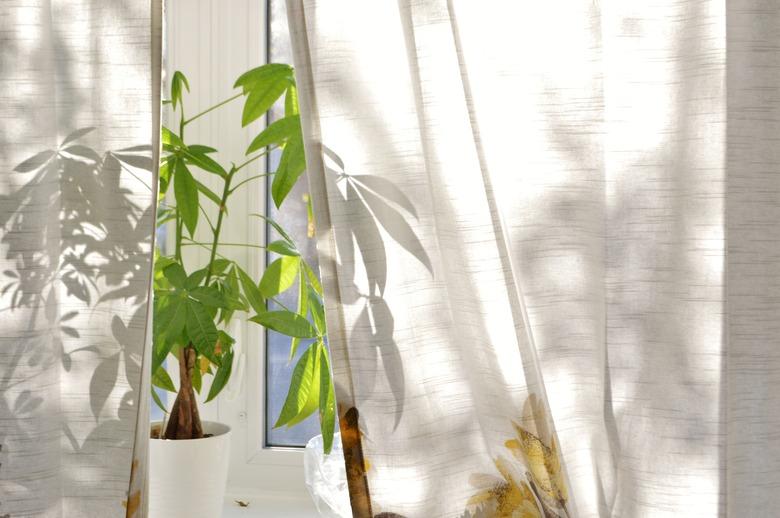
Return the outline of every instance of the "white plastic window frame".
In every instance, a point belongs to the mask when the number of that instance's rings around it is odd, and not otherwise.
[[[187,113],[191,115],[232,94],[232,81],[247,69],[265,63],[267,54],[267,0],[166,0],[165,31],[165,76],[170,77],[175,70],[182,70],[189,79],[192,89],[186,99]],[[228,493],[236,497],[308,499],[303,480],[303,450],[299,448],[265,447],[265,368],[266,336],[262,327],[238,318],[231,328],[237,339],[237,351],[233,377],[225,392],[213,402],[201,405],[201,417],[205,420],[217,420],[231,426],[232,432]],[[259,132],[265,122],[259,123],[249,131],[240,129],[240,100],[225,110],[219,110],[186,128],[186,140],[211,145],[228,157],[239,160],[253,135]],[[259,218],[228,218],[224,233],[224,242],[265,243],[265,226]],[[229,209],[231,214],[265,213],[265,183],[257,180],[232,197]],[[252,278],[259,278],[265,266],[265,254],[257,249],[225,249],[220,251],[246,265]],[[204,264],[209,253],[200,247],[187,247],[184,260],[189,264]],[[257,160],[253,175],[264,172],[265,160]],[[218,181],[207,182],[210,188],[216,188]]]

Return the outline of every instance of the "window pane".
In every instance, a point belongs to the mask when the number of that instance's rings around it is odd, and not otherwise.
[[[290,338],[268,329],[266,333],[266,442],[268,446],[304,446],[310,438],[320,433],[317,413],[291,428],[272,428],[283,406],[295,361],[289,362]],[[270,180],[267,187],[268,196],[266,202],[267,214],[280,223],[295,241],[304,258],[317,273],[318,269],[315,241],[307,237],[307,207],[303,199],[308,190],[308,183],[305,175],[297,184],[284,202],[283,211],[277,211],[270,197]],[[269,0],[269,62],[292,63],[292,55],[288,30],[284,0]],[[294,310],[297,304],[297,290],[292,288],[279,297],[279,301],[286,307]],[[274,152],[269,156],[268,171],[276,170],[280,152]],[[283,107],[274,107],[271,112],[269,122],[283,116]],[[280,238],[272,228],[266,228],[269,242]],[[307,349],[312,341],[302,341],[298,349],[298,356]],[[277,257],[274,253],[266,257],[269,263]],[[273,302],[269,302],[269,309],[280,309]]]

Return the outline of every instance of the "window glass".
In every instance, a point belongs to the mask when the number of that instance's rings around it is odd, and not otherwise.
[[[266,335],[266,440],[266,446],[304,446],[310,438],[320,433],[317,413],[291,428],[272,429],[280,412],[285,400],[296,358],[289,362],[290,338],[268,329]],[[285,200],[281,214],[276,208],[270,197],[270,176],[267,185],[266,213],[281,224],[294,240],[305,260],[318,272],[317,254],[314,239],[308,237],[307,205],[303,198],[307,195],[308,181],[304,175]],[[284,0],[269,0],[268,61],[293,64]],[[285,306],[293,310],[297,304],[297,289],[291,288],[277,299]],[[268,171],[275,171],[281,152],[270,153],[268,161]],[[283,115],[283,106],[277,106],[271,110],[269,123]],[[267,228],[268,243],[280,238],[272,228]],[[298,357],[307,349],[312,341],[302,341],[298,349]],[[272,253],[267,258],[268,264],[278,256]],[[280,309],[274,302],[269,302],[269,309]]]

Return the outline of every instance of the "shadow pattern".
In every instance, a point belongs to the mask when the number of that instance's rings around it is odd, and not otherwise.
[[[136,426],[147,395],[141,388],[154,217],[152,147],[139,146],[101,153],[86,143],[96,128],[88,127],[72,131],[56,148],[40,151],[15,167],[6,183],[15,186],[0,197],[0,244],[3,248],[0,296],[4,335],[0,357],[0,432],[2,480],[13,480],[0,511],[44,513],[58,506],[56,495],[83,494],[114,501],[118,511],[132,516],[140,496],[127,497],[129,472],[139,463],[133,457]],[[79,469],[98,474],[97,480],[79,480]]]

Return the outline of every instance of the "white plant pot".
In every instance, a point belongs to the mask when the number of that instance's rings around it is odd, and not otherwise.
[[[213,434],[213,436],[201,439],[181,440],[172,440],[150,439],[149,518],[220,518],[222,514],[227,478],[229,459],[230,427],[221,423],[202,421],[204,434]],[[161,426],[158,422],[152,424],[152,428]]]

